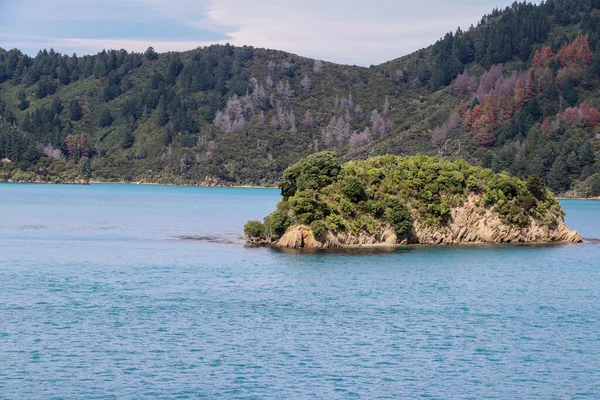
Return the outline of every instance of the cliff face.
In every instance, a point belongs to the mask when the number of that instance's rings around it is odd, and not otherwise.
[[[512,244],[527,243],[582,243],[582,237],[575,231],[569,230],[561,216],[555,216],[558,223],[553,226],[549,226],[531,217],[529,227],[520,227],[503,221],[499,215],[478,205],[479,196],[471,196],[464,204],[451,210],[451,221],[447,225],[439,227],[425,226],[416,220],[410,232],[406,235],[398,237],[391,227],[382,228],[377,234],[372,235],[362,231],[357,234],[327,232],[316,238],[309,226],[303,225],[292,226],[273,246],[283,248],[295,248],[318,249],[352,247],[369,246],[386,246],[420,244],[434,245],[479,244],[487,243],[492,244],[508,243]]]

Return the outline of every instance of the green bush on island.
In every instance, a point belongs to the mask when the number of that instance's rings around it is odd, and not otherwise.
[[[278,205],[278,209],[264,219],[266,229],[260,230],[258,221],[253,221],[251,237],[262,233],[264,238],[272,240],[281,237],[290,226],[301,224],[309,225],[315,236],[322,236],[326,231],[356,234],[362,231],[373,235],[386,227],[392,227],[398,236],[406,235],[417,221],[424,226],[442,227],[451,222],[451,209],[460,206],[472,196],[476,207],[482,207],[500,216],[502,220],[517,227],[527,227],[534,218],[549,226],[555,226],[558,217],[563,215],[555,198],[538,177],[532,176],[526,182],[504,173],[496,174],[491,170],[473,166],[462,160],[450,161],[445,159],[420,155],[407,157],[388,155],[353,161],[341,165],[337,160],[334,153],[326,151],[309,156],[288,168],[280,185],[283,199]]]
[[[343,190],[344,194],[354,203],[358,203],[365,195],[365,193],[361,183],[356,177],[350,176],[345,178],[342,182]]]
[[[244,227],[244,233],[248,239],[257,239],[265,237],[265,228],[264,224],[259,221],[255,220],[251,220],[246,223]]]
[[[317,221],[313,221],[310,225],[310,227],[315,236],[318,237],[322,236],[327,230],[327,226],[322,221],[318,220]]]
[[[395,230],[398,235],[402,235],[408,233],[412,227],[413,222],[411,214],[407,207],[397,198],[389,198],[388,201],[388,206],[385,212],[386,219]]]
[[[269,237],[279,237],[284,234],[287,229],[288,229],[292,222],[288,215],[285,211],[277,210],[265,218],[265,235]]]
[[[284,201],[293,196],[299,191],[314,190],[318,190],[334,182],[341,171],[341,167],[334,152],[328,151],[314,154],[313,154],[298,162],[287,169],[284,173],[284,178],[280,185]]]

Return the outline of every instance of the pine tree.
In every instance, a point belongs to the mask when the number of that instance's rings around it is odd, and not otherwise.
[[[131,129],[126,129],[122,133],[123,135],[121,139],[120,146],[124,149],[128,149],[132,147],[135,141],[135,137],[132,132]]]
[[[144,55],[146,58],[146,59],[150,61],[155,60],[159,57],[158,56],[153,47],[147,47],[149,48],[145,51]]]
[[[81,158],[79,164],[80,171],[84,177],[88,182],[92,175],[92,171],[91,162],[90,158],[86,156]]]
[[[18,102],[17,107],[22,111],[23,111],[29,108],[29,101],[28,101],[26,93],[22,90],[18,92]]]
[[[557,193],[561,193],[565,192],[568,188],[569,182],[570,181],[568,172],[567,167],[562,157],[558,157],[555,161],[550,169],[547,176],[547,182],[549,186],[553,191]]]
[[[101,113],[99,119],[99,126],[102,127],[107,127],[113,124],[113,118],[108,108],[104,108]]]
[[[83,115],[83,111],[79,102],[75,99],[73,99],[70,103],[69,107],[70,119],[73,121],[78,121],[82,119]]]

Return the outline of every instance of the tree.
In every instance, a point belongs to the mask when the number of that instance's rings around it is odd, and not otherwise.
[[[393,128],[393,124],[390,120],[386,118],[376,110],[372,110],[370,121],[373,133],[376,135],[383,137],[388,135],[392,132]]]
[[[228,133],[230,133],[242,129],[246,123],[243,101],[236,94],[227,101],[226,108],[222,111],[217,111],[213,124],[222,131]]]
[[[128,149],[132,147],[135,141],[135,137],[132,132],[131,129],[125,129],[122,136],[120,144],[121,148],[126,149]]]
[[[36,96],[41,99],[47,96],[52,95],[56,92],[57,86],[55,81],[45,76],[38,82],[36,89]]]
[[[362,199],[364,198],[365,194],[364,190],[360,181],[355,177],[347,177],[342,180],[342,190],[345,195],[354,203],[358,203]]]
[[[540,50],[536,51],[532,62],[532,66],[537,67],[548,67],[550,62],[550,61],[554,55],[550,47],[545,47]]]
[[[560,60],[562,68],[574,63],[579,63],[583,65],[589,65],[592,59],[592,53],[589,44],[589,35],[579,37],[569,44],[564,46],[558,51],[557,56]]]
[[[254,241],[260,240],[265,237],[265,226],[259,221],[255,220],[251,220],[246,223],[244,227],[244,233],[247,239]]]
[[[307,75],[304,75],[304,76],[301,82],[301,86],[303,91],[308,92],[312,89],[311,81]]]
[[[600,48],[599,48],[594,52],[592,60],[591,67],[592,70],[595,74],[600,75]]]
[[[265,233],[269,238],[274,238],[281,237],[290,226],[291,226],[292,222],[287,213],[281,210],[276,210],[264,219],[264,223]]]
[[[48,158],[55,159],[63,159],[65,158],[63,153],[62,152],[59,148],[55,148],[51,145],[46,145],[43,150],[43,152]]]
[[[82,119],[83,115],[83,111],[81,106],[79,102],[75,99],[73,99],[70,103],[69,107],[70,119],[70,120],[74,121],[78,121]]]
[[[590,141],[586,141],[579,147],[577,156],[582,166],[593,165],[596,161],[595,155],[592,147]]]
[[[387,207],[385,211],[385,217],[388,222],[393,226],[397,235],[405,235],[412,229],[413,221],[411,214],[407,207],[399,200],[395,198],[392,198],[387,201]]]
[[[283,101],[288,101],[292,99],[294,95],[294,91],[291,87],[289,81],[279,81],[276,86],[276,91]]]
[[[282,196],[286,199],[292,196],[299,190],[301,191],[310,189],[315,190],[319,189],[328,185],[335,181],[341,170],[341,166],[334,152],[328,151],[313,154],[298,162],[285,170],[283,179],[280,184]]]
[[[149,61],[157,60],[158,56],[153,47],[148,47],[144,54],[146,59]]]
[[[466,71],[458,75],[454,83],[453,90],[455,95],[459,97],[469,95],[475,92],[477,88],[478,79],[475,77],[470,76],[468,72]]]
[[[547,182],[549,186],[554,192],[559,193],[563,193],[568,189],[570,181],[569,174],[567,167],[563,158],[558,156],[553,164],[548,174],[547,178]]]
[[[527,186],[528,190],[532,193],[534,197],[541,200],[545,200],[546,189],[545,185],[542,179],[535,175],[531,175],[527,180]]]
[[[439,68],[438,68],[433,71],[433,72],[431,76],[430,84],[433,91],[438,90],[444,83],[444,79],[445,79],[443,70]]]
[[[92,170],[90,158],[86,156],[86,157],[81,158],[80,162],[79,163],[79,167],[80,171],[86,180],[90,179],[92,175]]]
[[[311,113],[310,110],[307,110],[302,121],[302,125],[303,125],[306,127],[313,127],[315,123],[314,118]]]
[[[18,92],[18,100],[17,107],[22,111],[23,111],[29,108],[29,101],[28,101],[26,93],[22,90]]]
[[[54,96],[52,100],[51,107],[52,112],[55,114],[60,114],[63,110],[63,105],[59,97],[58,96]]]
[[[65,67],[58,67],[57,70],[57,76],[59,81],[64,85],[68,85],[71,81],[71,77],[68,71]]]
[[[88,157],[90,152],[90,148],[89,139],[86,135],[80,134],[68,134],[65,139],[65,142],[70,159],[75,163],[77,163],[84,157]]]
[[[101,113],[99,119],[99,126],[102,127],[107,127],[111,125],[112,125],[114,119],[113,118],[108,108],[104,108]]]
[[[324,67],[323,61],[319,60],[315,60],[313,64],[313,72],[317,75],[321,75],[323,72],[323,65]]]
[[[328,125],[323,129],[322,134],[324,142],[327,147],[331,147],[336,145],[340,146],[344,145],[347,141],[350,135],[350,126],[348,121],[344,117],[340,116],[333,116],[330,121]]]

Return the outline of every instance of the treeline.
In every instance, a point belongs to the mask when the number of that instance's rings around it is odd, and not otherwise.
[[[108,77],[113,81],[121,79],[131,71],[142,66],[142,54],[130,53],[124,50],[106,50],[96,55],[86,55],[79,58],[75,53],[71,56],[63,55],[52,50],[41,50],[36,57],[31,57],[16,49],[7,51],[0,48],[0,83],[10,81],[14,84],[22,84],[28,87],[37,84],[36,93],[40,98],[54,94],[59,82],[64,85],[91,77],[97,78]]]

